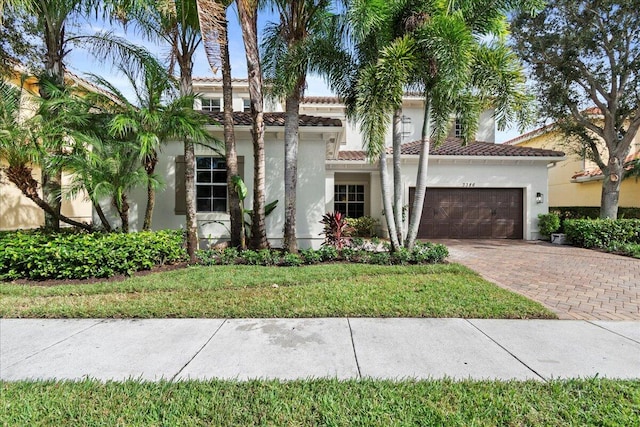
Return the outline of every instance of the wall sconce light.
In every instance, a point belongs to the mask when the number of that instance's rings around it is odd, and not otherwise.
[[[536,195],[536,203],[539,204],[543,203],[543,194],[539,192],[537,192]]]

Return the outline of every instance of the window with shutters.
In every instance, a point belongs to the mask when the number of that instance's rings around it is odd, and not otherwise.
[[[196,156],[196,204],[198,212],[227,212],[227,189],[226,164],[224,159],[210,156]]]
[[[365,185],[349,184],[340,184],[334,186],[334,210],[342,213],[351,218],[358,218],[364,216],[365,210]]]

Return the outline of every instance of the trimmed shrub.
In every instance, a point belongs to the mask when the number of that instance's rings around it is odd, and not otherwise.
[[[552,233],[556,233],[560,228],[560,218],[558,214],[552,212],[547,214],[538,214],[538,227],[541,235],[543,236],[550,237]]]
[[[604,249],[614,242],[621,244],[631,243],[640,244],[640,220],[636,219],[621,219],[617,220],[605,219],[590,220],[590,219],[565,220],[564,228],[568,238],[574,245],[587,248],[600,248]]]
[[[376,233],[376,229],[378,225],[378,220],[370,216],[363,216],[358,218],[347,218],[346,221],[347,223],[352,229],[351,235],[357,237],[363,237],[367,238],[374,237]]]
[[[164,230],[166,231],[130,233],[45,233],[40,231],[30,232],[10,232],[0,234],[0,280],[9,280],[25,278],[35,280],[58,279],[84,279],[93,277],[105,278],[120,274],[130,275],[136,271],[150,269],[155,266],[183,261],[186,255],[184,248],[184,239],[182,230]]]

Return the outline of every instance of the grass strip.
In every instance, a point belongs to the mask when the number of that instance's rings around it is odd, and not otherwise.
[[[619,381],[603,379],[589,379],[543,382],[452,381],[448,380],[415,381],[349,380],[318,379],[288,382],[254,380],[249,382],[209,381],[164,382],[156,383],[133,381],[103,383],[91,380],[76,382],[0,382],[0,424],[39,426],[65,425],[84,426],[417,426],[635,426],[640,418],[640,381]]]
[[[120,282],[43,287],[2,283],[0,287],[0,316],[32,318],[260,318],[336,317],[443,317],[476,318],[556,318],[554,314],[538,303],[489,283],[467,268],[456,264],[416,266],[382,266],[351,264],[332,264],[300,267],[223,266],[188,268],[136,277]]]

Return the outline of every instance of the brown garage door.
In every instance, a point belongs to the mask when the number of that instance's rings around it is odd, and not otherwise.
[[[523,239],[523,190],[518,188],[502,189],[481,188],[463,189],[441,188],[429,188],[427,191],[420,225],[418,233],[418,238],[495,239]],[[413,203],[415,188],[410,188],[410,207]]]

